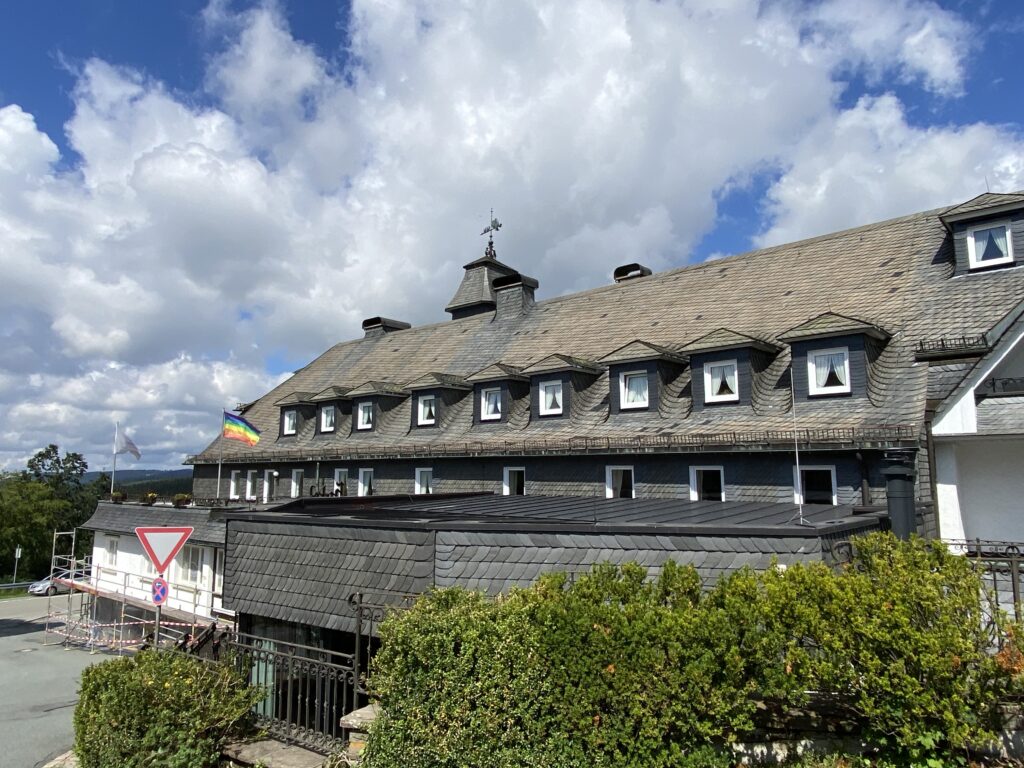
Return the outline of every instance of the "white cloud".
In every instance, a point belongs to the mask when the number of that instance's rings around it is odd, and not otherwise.
[[[961,91],[970,31],[954,14],[920,0],[829,1],[809,6],[741,0],[706,3],[609,0],[497,0],[457,3],[356,1],[351,9],[348,68],[339,72],[339,57],[296,40],[272,2],[234,15],[225,2],[212,2],[202,16],[210,50],[202,94],[183,94],[138,69],[90,59],[80,66],[66,138],[81,160],[72,171],[57,170],[57,146],[17,104],[0,108],[0,268],[5,279],[0,364],[0,462],[15,463],[55,438],[103,463],[113,418],[124,421],[147,457],[166,464],[201,448],[217,426],[220,407],[256,396],[271,384],[267,360],[305,361],[339,339],[358,335],[361,318],[382,314],[418,323],[439,320],[467,261],[479,255],[484,243],[477,235],[492,205],[506,225],[498,239],[499,257],[540,279],[542,297],[605,283],[613,266],[638,259],[657,269],[681,263],[715,223],[720,193],[767,169],[786,171],[770,195],[771,239],[891,214],[919,201],[962,188],[941,182],[933,157],[951,152],[961,177],[1001,157],[1008,164],[994,184],[1016,180],[1010,131],[981,124],[933,129],[911,128],[893,97],[866,100],[844,113],[835,106],[851,71],[921,87],[944,97]],[[848,204],[846,184],[859,185],[877,204]],[[885,157],[876,185],[868,167]]]
[[[792,156],[791,167],[768,191],[766,207],[773,223],[759,239],[759,245],[775,244],[965,200],[987,191],[1006,192],[1024,189],[1024,137],[1007,128],[983,124],[954,127],[921,128],[910,125],[897,98],[890,95],[861,99],[855,107],[821,123],[803,139]]]

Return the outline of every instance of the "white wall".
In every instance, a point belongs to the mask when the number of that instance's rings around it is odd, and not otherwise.
[[[149,560],[136,536],[129,534],[113,534],[97,532],[94,540],[93,557],[94,583],[101,592],[120,594],[152,604],[151,584],[156,575],[148,566]],[[170,594],[165,607],[207,619],[213,618],[213,610],[220,607],[220,597],[213,594],[214,578],[214,547],[203,547],[205,554],[202,573],[197,584],[187,583],[186,571],[181,562],[180,553],[164,575],[169,584]],[[118,538],[118,551],[114,565],[108,564],[109,539]]]
[[[1024,437],[1009,439],[975,439],[958,441],[955,447],[956,457],[956,474],[958,481],[958,500],[963,522],[964,536],[969,539],[977,538],[1000,541],[1024,542]],[[944,530],[942,534],[944,538],[955,538]]]

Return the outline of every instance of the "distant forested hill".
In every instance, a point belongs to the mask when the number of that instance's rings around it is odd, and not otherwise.
[[[192,469],[168,470],[126,470],[117,470],[116,479],[116,485],[118,489],[126,491],[133,497],[136,493],[155,492],[161,496],[168,496],[177,493],[190,493],[192,489]],[[84,482],[91,482],[106,473],[109,478],[109,473],[95,472],[87,472],[84,477]]]

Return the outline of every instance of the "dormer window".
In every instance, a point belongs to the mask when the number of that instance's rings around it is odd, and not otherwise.
[[[422,426],[436,425],[437,408],[436,395],[423,395],[418,397],[417,425]]]
[[[293,410],[285,410],[283,416],[283,426],[282,431],[284,435],[295,435],[297,431],[297,411]]]
[[[737,360],[708,362],[704,367],[704,383],[705,403],[728,402],[734,402],[739,400],[737,365]]]
[[[320,429],[321,432],[335,432],[336,416],[336,406],[332,405],[323,406],[321,410]]]
[[[501,388],[496,387],[492,388],[485,388],[480,391],[480,417],[481,421],[494,420],[500,420],[502,414],[501,411],[502,406],[501,399]]]
[[[649,405],[649,398],[648,375],[647,371],[633,371],[620,374],[620,409],[646,409]]]
[[[359,402],[357,408],[357,430],[368,430],[373,428],[373,402]]]
[[[1014,262],[1013,248],[1011,231],[1008,222],[1003,222],[994,224],[990,222],[967,229],[967,235],[968,255],[970,268],[973,269]]]
[[[808,391],[810,395],[822,395],[845,394],[851,392],[850,379],[849,350],[845,347],[815,351],[810,351],[807,358],[808,374]]]
[[[550,381],[541,382],[539,386],[539,411],[541,416],[554,415],[561,415],[563,412],[563,385],[561,380],[554,380]]]

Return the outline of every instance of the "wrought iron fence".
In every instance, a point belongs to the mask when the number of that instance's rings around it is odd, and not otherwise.
[[[1024,611],[1021,603],[1024,592],[1024,543],[1000,541],[974,540],[946,541],[951,550],[968,558],[973,562],[981,578],[993,612],[1004,612],[1018,621],[1024,620]]]

